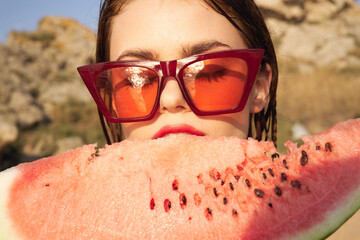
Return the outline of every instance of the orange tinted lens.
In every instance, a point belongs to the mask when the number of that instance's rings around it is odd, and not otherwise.
[[[155,104],[159,81],[157,74],[153,71],[149,69],[141,67],[118,67],[103,72],[98,76],[99,80],[101,75],[106,76],[106,83],[103,81],[96,81],[100,83],[97,85],[100,93],[106,106],[113,116],[119,118],[131,118],[144,117],[150,114]]]
[[[183,73],[183,79],[188,93],[194,105],[201,111],[214,111],[229,110],[237,107],[239,104],[243,94],[248,74],[248,68],[247,64],[244,60],[237,58],[218,58],[216,59],[212,59],[196,62],[186,67]]]

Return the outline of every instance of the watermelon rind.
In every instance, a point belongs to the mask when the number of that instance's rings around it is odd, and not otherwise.
[[[342,206],[328,212],[324,217],[324,221],[314,226],[310,229],[300,232],[295,236],[287,236],[281,239],[287,240],[291,239],[296,240],[314,240],[325,239],[335,232],[338,229],[349,219],[360,209],[360,186],[357,190],[350,194],[344,199],[342,203],[338,204],[337,206]]]
[[[15,233],[14,228],[11,223],[9,218],[7,215],[7,208],[8,204],[7,202],[9,199],[8,195],[11,191],[9,189],[17,176],[19,171],[14,167],[9,169],[8,169],[0,173],[0,187],[1,185],[0,192],[0,217],[1,221],[0,228],[0,240],[15,240],[22,239]]]

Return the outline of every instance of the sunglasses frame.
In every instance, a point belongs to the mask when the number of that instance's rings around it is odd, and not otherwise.
[[[168,77],[173,77],[177,80],[184,98],[191,110],[198,116],[206,116],[233,113],[243,111],[249,96],[257,74],[259,70],[264,53],[264,49],[239,49],[237,50],[228,50],[216,52],[194,55],[184,58],[176,60],[164,61],[132,60],[122,61],[104,62],[87,65],[79,67],[77,69],[88,90],[102,113],[109,122],[121,123],[122,122],[134,122],[151,120],[158,111],[160,98],[162,92],[165,86],[163,81]],[[182,76],[184,69],[195,62],[209,59],[222,58],[239,58],[245,61],[248,67],[248,77],[245,85],[243,94],[239,104],[235,107],[231,109],[216,111],[200,111],[193,103],[187,93]],[[159,82],[157,94],[153,109],[148,116],[133,118],[117,118],[112,115],[104,103],[96,86],[96,76],[103,71],[117,67],[142,67],[154,71],[159,77]]]

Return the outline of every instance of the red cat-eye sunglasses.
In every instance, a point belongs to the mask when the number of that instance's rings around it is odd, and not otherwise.
[[[263,58],[264,49],[243,49],[241,50],[231,50],[195,55],[178,60],[164,61],[147,61],[139,60],[121,61],[97,63],[80,67],[78,71],[100,110],[109,122],[129,122],[144,121],[152,119],[158,110],[160,96],[165,84],[164,78],[174,77],[177,81],[186,102],[194,113],[201,116],[232,113],[242,111],[247,101]]]

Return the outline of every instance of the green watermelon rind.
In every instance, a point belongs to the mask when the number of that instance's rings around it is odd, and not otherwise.
[[[351,194],[349,194],[347,198],[343,200],[343,204],[339,203],[339,205],[343,205],[342,207],[334,209],[334,210],[329,212],[325,217],[324,215],[324,221],[312,227],[311,229],[298,233],[297,236],[291,237],[288,236],[282,239],[305,240],[314,240],[325,239],[335,232],[338,229],[350,218],[360,209],[360,187]]]
[[[9,199],[8,194],[11,192],[9,188],[10,188],[14,180],[17,176],[19,171],[14,167],[9,169],[8,169],[3,172],[0,173],[0,217],[1,221],[0,226],[0,240],[17,240],[21,239],[16,233],[7,214],[7,202]]]

